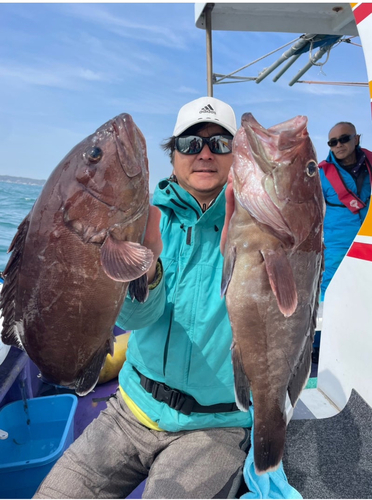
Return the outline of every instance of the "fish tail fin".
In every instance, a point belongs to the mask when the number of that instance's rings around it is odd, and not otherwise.
[[[234,376],[235,394],[236,403],[239,409],[246,412],[249,410],[250,402],[250,385],[249,380],[245,372],[243,367],[240,349],[238,348],[237,344],[233,343],[232,348],[232,359]]]
[[[260,420],[257,409],[255,407],[254,430],[254,462],[257,475],[276,470],[279,466],[283,456],[286,433],[286,424],[284,416],[279,408],[273,411],[267,413],[266,418],[262,418],[262,423]]]
[[[76,394],[80,396],[84,396],[91,392],[96,385],[102,368],[106,359],[107,354],[110,352],[110,342],[106,342],[104,347],[97,351],[93,357],[90,363],[82,368],[77,376],[74,381],[74,386]]]
[[[129,293],[132,300],[136,299],[140,302],[142,303],[146,301],[148,297],[149,293],[147,275],[143,275],[135,280],[130,282],[129,287]]]

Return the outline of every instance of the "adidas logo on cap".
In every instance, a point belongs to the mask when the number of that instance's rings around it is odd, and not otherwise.
[[[213,105],[209,104],[200,109],[199,114],[204,113],[212,113],[216,114],[216,112],[212,106]]]

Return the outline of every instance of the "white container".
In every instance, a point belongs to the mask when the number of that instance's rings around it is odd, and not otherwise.
[[[3,344],[1,340],[0,341],[0,365],[3,363],[9,351],[11,346]]]

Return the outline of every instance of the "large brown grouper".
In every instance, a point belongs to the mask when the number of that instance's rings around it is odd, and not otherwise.
[[[145,274],[152,262],[153,253],[141,245],[147,222],[149,207],[148,163],[144,138],[129,114],[121,114],[103,125],[94,133],[78,144],[53,171],[31,211],[21,224],[9,249],[12,253],[4,271],[5,279],[0,298],[3,318],[2,342],[24,349],[40,370],[43,379],[51,383],[72,388],[80,395],[86,395],[95,385],[107,354],[113,352],[113,328],[130,283],[131,294],[143,302],[147,294],[147,280]]]
[[[232,354],[237,405],[244,411],[248,410],[251,389],[254,408],[254,460],[257,473],[273,470],[279,465],[283,452],[287,425],[285,408],[287,392],[293,408],[309,377],[311,366],[311,356],[318,304],[320,283],[323,266],[323,229],[324,205],[315,152],[307,131],[307,117],[299,116],[268,129],[263,128],[249,112],[242,116],[242,126],[234,137],[232,171],[235,209],[228,228],[224,256],[222,292],[226,294],[226,302],[233,333]]]

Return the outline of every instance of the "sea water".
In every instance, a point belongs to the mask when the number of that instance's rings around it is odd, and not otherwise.
[[[0,271],[3,271],[10,256],[7,251],[20,224],[30,211],[42,189],[42,185],[22,184],[7,182],[0,182]]]

